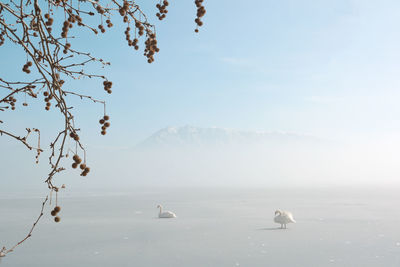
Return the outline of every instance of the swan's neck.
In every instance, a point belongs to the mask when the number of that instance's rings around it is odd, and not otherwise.
[[[163,207],[159,206],[160,211],[159,212],[160,215],[162,212],[162,208]]]

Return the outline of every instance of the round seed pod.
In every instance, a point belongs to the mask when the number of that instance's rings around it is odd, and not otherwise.
[[[60,212],[61,208],[60,206],[56,206],[54,209],[55,212],[58,213]]]
[[[54,219],[54,220],[56,223],[60,222],[61,218],[58,216],[57,215]]]

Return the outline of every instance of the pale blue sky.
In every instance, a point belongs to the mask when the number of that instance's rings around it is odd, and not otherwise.
[[[171,1],[167,18],[160,23],[151,15],[157,26],[160,51],[153,64],[149,65],[141,54],[135,52],[125,44],[123,31],[111,30],[93,48],[95,38],[83,36],[72,45],[94,49],[94,55],[101,55],[113,64],[104,71],[114,83],[112,96],[105,95],[100,82],[84,81],[79,85],[84,93],[107,99],[112,125],[106,138],[99,136],[98,120],[101,115],[101,107],[88,103],[79,107],[78,123],[89,143],[110,145],[135,144],[160,128],[170,125],[214,126],[248,130],[277,130],[304,133],[327,138],[338,138],[395,135],[400,132],[399,84],[400,56],[400,1],[390,1],[305,0],[280,1],[208,1],[204,2],[207,12],[199,34],[193,33],[195,12],[193,1]],[[14,126],[23,127],[29,122],[47,129],[43,115],[56,119],[58,115],[45,113],[41,104],[37,111],[30,114],[14,113]],[[15,62],[14,50],[9,48],[10,53],[2,54],[0,74],[25,75],[11,68]],[[155,14],[155,6],[144,6],[147,11]],[[39,114],[42,119],[38,122],[33,116]],[[19,70],[23,60],[14,66]]]

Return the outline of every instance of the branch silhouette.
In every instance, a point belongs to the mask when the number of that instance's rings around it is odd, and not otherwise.
[[[44,108],[47,112],[53,109],[61,115],[63,126],[49,144],[49,164],[50,170],[44,180],[49,190],[49,194],[44,198],[40,214],[25,238],[9,249],[3,248],[0,252],[0,256],[5,256],[28,239],[43,216],[45,205],[51,197],[54,191],[56,195],[56,202],[51,214],[56,222],[60,221],[59,213],[61,209],[57,202],[57,192],[66,186],[57,186],[54,181],[55,175],[65,170],[65,165],[70,152],[73,153],[71,167],[79,170],[81,176],[87,176],[91,170],[86,161],[86,149],[79,136],[80,129],[75,124],[73,107],[66,97],[71,96],[87,99],[96,104],[104,105],[104,113],[99,121],[102,135],[106,135],[110,125],[110,117],[106,112],[106,101],[97,99],[91,95],[83,94],[76,90],[66,89],[71,81],[83,78],[94,78],[100,80],[99,84],[107,94],[111,94],[113,83],[104,76],[88,72],[87,64],[92,63],[98,63],[102,68],[111,64],[100,58],[92,56],[91,52],[75,49],[72,42],[87,30],[93,34],[98,35],[119,27],[115,27],[112,21],[122,17],[126,43],[135,50],[139,50],[140,46],[144,46],[143,53],[148,63],[153,63],[159,50],[155,28],[149,21],[146,15],[135,1],[100,0],[47,0],[43,1],[33,0],[9,0],[0,2],[0,48],[7,42],[19,48],[19,53],[26,55],[26,61],[21,64],[22,70],[21,79],[17,81],[8,80],[7,77],[0,77],[0,87],[3,96],[0,96],[0,114],[15,111],[21,98],[25,99],[22,104],[26,109],[29,105],[27,99],[31,101],[44,101]],[[4,116],[0,120],[0,136],[6,136],[23,144],[27,149],[36,151],[36,164],[43,150],[40,143],[40,130],[35,128],[26,128],[27,134],[23,136],[10,129]],[[203,0],[196,0],[195,4],[197,9],[195,33],[199,31],[199,27],[203,25],[201,19],[205,13],[205,9],[202,4]],[[166,18],[168,4],[168,0],[162,0],[155,5],[158,11],[156,15],[160,21]],[[73,150],[66,144],[69,139],[75,144]],[[28,138],[34,133],[37,139],[34,143]],[[20,112],[26,112],[25,108]]]

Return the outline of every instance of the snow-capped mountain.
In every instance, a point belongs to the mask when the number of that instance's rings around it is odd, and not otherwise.
[[[288,143],[313,143],[319,141],[315,137],[290,133],[280,132],[248,131],[235,130],[215,127],[205,128],[189,126],[184,126],[182,127],[169,127],[161,129],[142,142],[137,146],[142,147],[174,146],[211,145],[241,145],[250,144],[273,143],[277,144]]]

